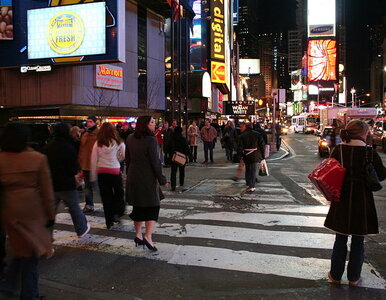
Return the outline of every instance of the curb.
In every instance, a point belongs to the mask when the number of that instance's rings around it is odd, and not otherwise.
[[[267,157],[267,161],[273,161],[280,160],[286,157],[290,154],[290,151],[288,145],[284,142],[286,141],[282,140],[282,144],[284,145],[279,148],[282,149],[285,153],[279,157],[270,159],[268,158]]]

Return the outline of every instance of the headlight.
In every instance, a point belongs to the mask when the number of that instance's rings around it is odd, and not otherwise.
[[[288,131],[288,128],[284,128],[281,130],[285,133],[289,132]]]
[[[329,146],[328,145],[327,141],[321,141],[320,145],[325,147]]]
[[[313,129],[311,128],[306,128],[306,131],[311,131]]]

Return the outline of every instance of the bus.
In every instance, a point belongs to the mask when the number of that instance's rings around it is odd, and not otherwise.
[[[310,134],[315,132],[316,129],[320,122],[320,119],[318,114],[312,113],[302,113],[302,114],[295,116],[292,117],[291,121],[291,125],[295,133],[301,132],[306,134]]]

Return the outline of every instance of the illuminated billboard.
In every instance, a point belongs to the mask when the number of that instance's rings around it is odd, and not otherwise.
[[[301,90],[303,86],[302,82],[302,78],[301,69],[290,72],[292,73],[291,74],[291,90],[295,91],[297,90]]]
[[[336,72],[336,41],[329,39],[324,40],[309,40],[308,45],[308,49],[307,53],[308,59],[308,81],[318,81],[323,80],[328,81],[337,79]]]
[[[221,62],[213,61],[211,61],[211,81],[214,83],[226,83],[226,68],[225,63]]]
[[[225,37],[224,33],[225,33],[224,19],[225,9],[223,1],[211,0],[211,12],[210,31],[211,53],[211,58],[217,60],[221,61],[225,61]]]
[[[35,59],[65,57],[94,55],[106,53],[106,10],[104,2],[65,6],[61,6],[48,8],[28,10],[27,15],[28,39],[28,59]]]
[[[256,74],[260,74],[260,60],[258,59],[239,59],[239,74],[250,75]]]
[[[307,18],[308,28],[308,37],[331,37],[335,36],[336,32],[336,5],[335,0],[308,0],[307,6],[308,8]]]
[[[0,0],[0,40],[13,40],[13,32],[14,34],[13,25],[13,15],[12,4],[12,0]]]

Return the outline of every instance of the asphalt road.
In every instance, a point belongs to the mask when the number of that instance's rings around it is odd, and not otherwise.
[[[71,221],[66,209],[62,208],[57,216],[55,230],[55,257],[41,262],[41,294],[51,299],[253,299],[386,299],[385,231],[386,227],[385,209],[386,189],[377,193],[376,198],[382,234],[366,239],[367,257],[363,270],[363,287],[351,288],[345,283],[339,287],[333,286],[326,281],[334,235],[323,227],[324,218],[329,206],[307,180],[307,175],[321,160],[317,155],[316,137],[300,134],[284,136],[290,154],[284,158],[286,151],[282,150],[268,159],[270,177],[260,177],[256,193],[246,194],[244,179],[234,183],[230,178],[235,175],[237,164],[226,163],[222,149],[215,149],[215,164],[187,166],[185,187],[178,187],[176,192],[165,191],[166,199],[162,201],[159,223],[153,238],[159,251],[155,254],[134,245],[134,226],[127,215],[112,231],[105,228],[102,207],[98,202],[96,212],[87,216],[92,228],[90,234],[81,239],[76,238]],[[169,175],[170,169],[165,169],[165,174]]]

